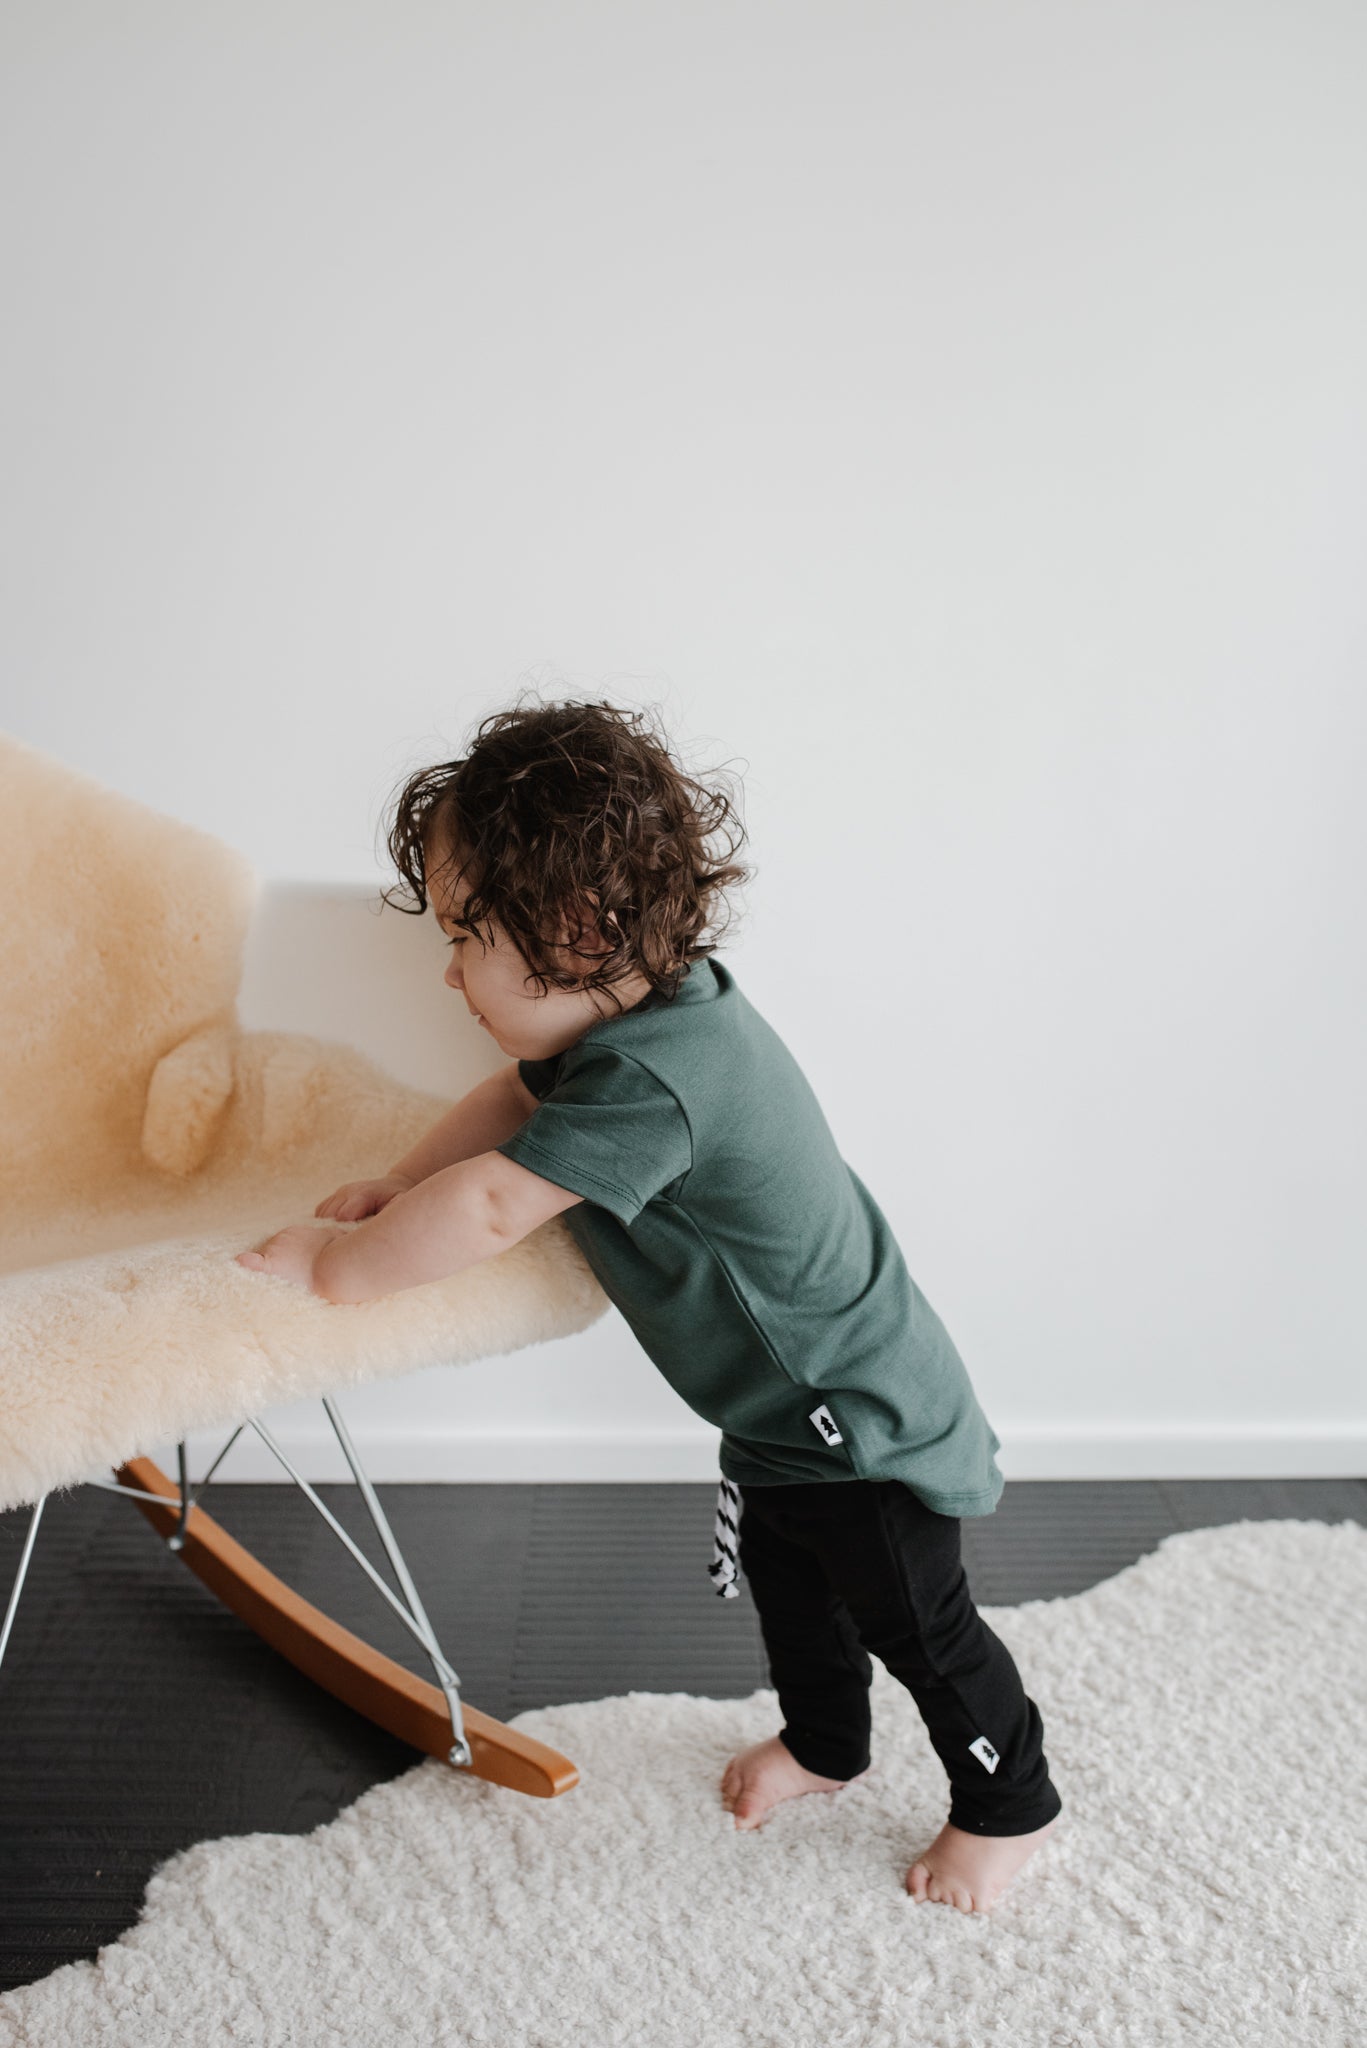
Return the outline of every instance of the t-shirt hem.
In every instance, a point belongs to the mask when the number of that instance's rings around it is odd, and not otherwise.
[[[903,1481],[924,1503],[937,1512],[956,1517],[971,1517],[993,1512],[1005,1487],[968,1493],[950,1494],[935,1493],[915,1485],[910,1481]]]
[[[985,1516],[994,1512],[1004,1490],[1004,1484],[992,1488],[953,1493],[923,1487],[912,1480],[896,1474],[883,1474],[882,1478],[891,1478],[904,1485],[934,1512],[958,1519]],[[737,1471],[734,1460],[720,1461],[723,1476],[743,1487],[803,1483],[808,1481],[808,1474],[794,1474],[784,1477],[755,1467]],[[807,1483],[823,1484],[854,1481],[864,1476],[852,1470],[834,1468]]]

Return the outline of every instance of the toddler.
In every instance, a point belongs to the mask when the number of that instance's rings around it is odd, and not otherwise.
[[[521,705],[484,719],[465,758],[412,774],[399,796],[388,848],[423,912],[429,900],[452,948],[445,979],[510,1062],[468,1094],[381,1179],[345,1184],[314,1212],[357,1229],[292,1226],[238,1259],[306,1285],[329,1302],[355,1303],[451,1274],[508,1246],[558,1212],[651,1360],[690,1407],[722,1431],[713,1584],[731,1598],[742,1570],[753,1595],[784,1726],[727,1762],[719,1793],[737,1828],[755,1828],[778,1802],[858,1781],[869,1769],[871,1653],[910,1691],[950,1782],[948,1821],[905,1873],[911,1896],[984,1913],[1054,1826],[1063,1806],[1043,1754],[1041,1718],[1006,1647],[976,1612],[960,1558],[960,1519],[993,1513],[1005,1484],[993,1456],[999,1448],[948,1333],[910,1275],[880,1207],[843,1158],[795,1059],[715,955],[716,916],[748,871],[733,858],[744,835],[727,796],[687,776],[643,715],[598,702]]]

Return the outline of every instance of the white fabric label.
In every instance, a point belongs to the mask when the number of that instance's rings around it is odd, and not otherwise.
[[[809,1418],[825,1441],[835,1444],[841,1444],[844,1440],[828,1408],[823,1404],[811,1413]]]
[[[979,1736],[969,1747],[970,1753],[974,1754],[990,1774],[994,1773],[999,1761],[999,1754],[985,1736]]]

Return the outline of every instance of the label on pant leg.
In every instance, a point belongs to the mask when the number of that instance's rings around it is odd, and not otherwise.
[[[994,1773],[999,1761],[999,1754],[985,1736],[979,1736],[969,1747],[970,1752],[976,1756],[989,1773]]]
[[[841,1444],[844,1440],[828,1408],[823,1404],[811,1413],[809,1418],[825,1441],[834,1444]]]

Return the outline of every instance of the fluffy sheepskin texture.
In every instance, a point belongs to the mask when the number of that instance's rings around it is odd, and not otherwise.
[[[588,1327],[608,1305],[562,1221],[556,1217],[508,1251],[450,1278],[356,1306],[327,1304],[293,1283],[238,1267],[235,1252],[289,1223],[310,1220],[320,1196],[345,1180],[381,1173],[450,1107],[448,1099],[402,1085],[350,1047],[292,1033],[242,1031],[236,1009],[244,942],[260,883],[243,856],[216,839],[123,796],[8,735],[0,735],[0,846],[7,886],[0,960],[0,1371],[0,1510],[22,1505],[196,1429],[235,1424],[272,1405],[439,1363],[462,1363]]]
[[[582,1782],[558,1800],[541,1803],[426,1760],[305,1836],[261,1833],[200,1843],[168,1859],[150,1879],[140,1922],[97,1955],[0,1997],[0,2048],[79,2042],[83,2048],[227,2048],[574,2048],[609,2042],[649,2048],[1245,2048],[1359,2048],[1367,2038],[1367,1634],[1367,1532],[1354,1523],[1244,1522],[1167,1537],[1154,1553],[1080,1596],[981,1611],[1010,1648],[1044,1717],[1049,1766],[1066,1804],[1060,1824],[986,1916],[910,1900],[902,1876],[945,1819],[948,1787],[910,1696],[874,1660],[874,1770],[858,1785],[785,1803],[755,1832],[736,1831],[717,1790],[727,1756],[777,1728],[773,1691],[731,1701],[645,1692],[525,1712],[512,1723],[576,1757]]]

